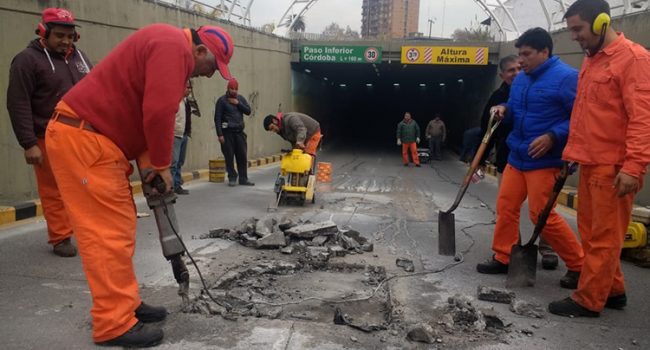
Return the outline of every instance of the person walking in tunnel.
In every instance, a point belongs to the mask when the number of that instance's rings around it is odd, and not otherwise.
[[[420,128],[417,122],[413,120],[409,112],[405,112],[403,120],[398,123],[396,135],[397,137],[397,145],[402,147],[402,157],[404,166],[409,166],[409,152],[416,167],[421,167],[417,151],[417,145],[420,141]]]
[[[486,133],[489,121],[491,107],[497,105],[506,103],[510,93],[510,87],[516,75],[520,72],[521,66],[518,56],[514,55],[510,55],[501,59],[499,63],[499,76],[503,81],[501,85],[490,97],[484,109],[481,120],[481,135]],[[495,147],[495,164],[497,172],[497,177],[499,185],[501,185],[502,175],[505,168],[510,151],[507,145],[506,140],[512,129],[512,124],[502,123],[495,131],[481,160],[480,164],[484,168],[491,150]],[[557,268],[558,264],[558,257],[544,237],[540,237],[539,250],[542,260],[542,268],[551,270]]]
[[[26,163],[32,165],[36,176],[38,191],[47,225],[48,242],[53,248],[53,253],[62,257],[73,257],[77,255],[77,249],[72,243],[73,229],[66,211],[53,173],[45,140],[45,132],[47,124],[59,99],[88,73],[92,67],[89,58],[77,48],[75,44],[79,38],[73,14],[69,10],[58,8],[47,8],[42,13],[42,20],[35,33],[40,37],[30,42],[28,47],[15,56],[11,63],[7,96],[7,107],[15,135],[24,152]]]
[[[426,130],[425,135],[429,142],[429,146],[430,156],[437,160],[442,160],[442,146],[446,140],[446,133],[447,135],[445,124],[441,118],[440,113],[435,113],[434,118],[428,124]]]
[[[607,2],[602,0],[578,0],[571,5],[564,15],[572,40],[576,41],[587,54],[582,63],[576,101],[573,108],[567,145],[563,153],[564,160],[577,162],[580,166],[578,191],[580,197],[577,210],[578,227],[585,253],[585,260],[577,290],[569,297],[549,304],[548,311],[558,315],[572,317],[597,317],[604,308],[623,309],[627,303],[625,284],[620,262],[622,246],[630,219],[635,194],[641,189],[647,166],[650,162],[650,55],[644,47],[631,41],[611,27],[610,8]]]
[[[525,74],[518,74],[513,81],[507,103],[492,107],[496,117],[512,124],[513,128],[507,139],[510,152],[497,199],[497,211],[492,248],[495,254],[488,260],[477,265],[477,272],[491,274],[507,273],[511,249],[519,241],[519,223],[521,206],[528,197],[529,216],[534,225],[537,221],[539,214],[545,206],[552,191],[555,180],[563,164],[561,156],[567,138],[570,114],[574,102],[577,80],[577,71],[553,55],[553,42],[549,33],[541,28],[533,28],[523,33],[516,41],[522,68]],[[541,234],[565,262],[568,271],[560,281],[561,287],[573,289],[577,287],[584,258],[583,250],[574,233],[562,216],[552,210]]]
[[[293,148],[298,148],[315,157],[319,143],[322,137],[320,130],[320,123],[306,114],[295,112],[279,113],[276,115],[267,115],[263,121],[263,126],[265,130],[276,133],[284,139],[290,142]]]
[[[93,302],[91,311],[93,339],[98,345],[133,347],[154,346],[162,341],[163,331],[159,326],[148,324],[166,319],[165,308],[149,306],[141,301],[132,260],[135,248],[136,210],[129,180],[133,169],[129,161],[137,159],[141,168],[154,168],[143,181],[150,182],[156,175],[161,177],[168,193],[172,189],[173,183],[170,171],[174,133],[175,115],[189,78],[199,76],[211,77],[217,69],[225,79],[231,79],[227,65],[233,53],[233,44],[229,34],[218,26],[204,26],[197,29],[181,29],[165,24],[152,24],[136,31],[115,47],[92,72],[62,97],[47,128],[46,141],[53,171],[73,226]]]
[[[253,182],[249,181],[247,173],[247,136],[244,130],[245,124],[243,116],[251,114],[251,109],[248,103],[244,97],[238,94],[238,82],[234,78],[228,81],[226,94],[220,97],[216,103],[214,121],[218,138],[225,160],[229,181],[228,185],[232,187],[236,186],[238,179],[240,185],[249,186],[254,186]],[[236,170],[234,163],[235,159],[237,166]]]

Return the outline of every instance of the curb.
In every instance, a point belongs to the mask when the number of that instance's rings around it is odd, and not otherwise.
[[[9,206],[0,206],[0,225],[8,224],[23,220],[41,216],[43,215],[43,211],[40,199],[36,199],[17,203]],[[190,172],[184,172],[181,174],[183,181],[191,181],[201,179],[207,179],[209,176],[209,169],[200,169]],[[249,168],[275,163],[281,161],[281,155],[272,155],[248,161]],[[132,181],[130,184],[133,195],[142,193],[142,186],[141,181]]]

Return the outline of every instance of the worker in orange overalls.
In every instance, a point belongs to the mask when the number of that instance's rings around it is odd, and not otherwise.
[[[132,260],[135,246],[136,212],[128,177],[133,171],[130,160],[138,159],[139,164],[148,163],[154,169],[144,181],[149,182],[158,174],[164,180],[167,192],[171,191],[173,182],[170,171],[174,133],[175,116],[189,78],[199,76],[211,77],[217,69],[225,79],[232,79],[227,67],[234,49],[230,35],[220,27],[204,26],[197,29],[181,29],[165,24],[153,24],[140,29],[123,41],[102,60],[101,64],[61,99],[47,128],[46,140],[54,174],[58,184],[76,236],[85,274],[91,291],[93,306],[91,310],[94,342],[100,345],[135,347],[154,346],[162,341],[163,333],[160,327],[145,323],[160,321],[166,317],[166,309],[141,303]]]
[[[610,26],[609,5],[605,0],[579,0],[570,6],[564,17],[573,40],[578,42],[587,55],[583,62],[579,78],[577,94],[572,113],[568,142],[563,154],[564,159],[578,162],[581,168],[579,182],[578,227],[584,249],[585,258],[577,290],[568,298],[550,303],[548,308],[550,312],[561,316],[580,317],[598,317],[604,307],[622,310],[627,302],[624,280],[620,264],[620,254],[630,218],[635,193],[641,188],[646,168],[650,161],[650,56],[645,48],[625,38],[624,34],[615,32]]]
[[[33,165],[48,232],[48,243],[52,245],[54,254],[63,257],[75,257],[78,251],[71,241],[73,231],[51,168],[45,141],[45,130],[55,106],[63,95],[85,76],[92,67],[90,60],[75,45],[79,38],[73,14],[68,10],[60,8],[46,8],[42,14],[42,19],[36,30],[37,38],[31,41],[27,48],[16,55],[11,63],[7,93],[7,106],[16,138],[23,149],[26,163]]]

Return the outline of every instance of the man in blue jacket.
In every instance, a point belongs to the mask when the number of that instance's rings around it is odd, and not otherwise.
[[[562,165],[561,155],[568,136],[569,120],[576,93],[577,71],[552,54],[553,44],[551,36],[543,28],[533,28],[522,34],[516,42],[524,74],[518,74],[513,82],[507,104],[493,107],[498,118],[504,118],[504,123],[512,123],[513,129],[507,139],[507,144],[511,151],[508,158],[497,200],[497,212],[493,243],[494,256],[486,262],[477,265],[477,272],[491,274],[507,273],[512,246],[518,242],[520,208],[528,196],[530,218],[535,224],[550,195],[556,178]],[[552,209],[542,235],[565,262],[569,272],[559,281],[563,288],[576,289],[584,258],[583,250],[571,228],[561,216]]]

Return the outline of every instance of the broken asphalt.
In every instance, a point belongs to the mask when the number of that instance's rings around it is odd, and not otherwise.
[[[570,292],[559,287],[559,278],[566,272],[562,262],[556,271],[538,270],[536,287],[512,290],[519,301],[541,305],[541,319],[512,313],[508,304],[476,300],[479,286],[505,288],[505,275],[492,276],[477,274],[475,264],[489,257],[497,186],[493,177],[471,185],[456,213],[457,250],[463,253],[462,262],[437,254],[437,212],[450,206],[467,167],[448,154],[446,160],[418,167],[402,167],[397,150],[347,153],[323,152],[319,159],[332,163],[332,184],[318,184],[316,203],[300,206],[281,206],[274,214],[266,211],[274,196],[273,185],[278,169],[277,164],[250,170],[250,178],[258,184],[253,187],[233,187],[201,181],[186,184],[191,195],[178,197],[176,212],[184,240],[217,299],[246,301],[229,312],[217,305],[208,306],[195,269],[187,262],[192,276],[190,293],[196,306],[193,312],[183,312],[170,267],[162,256],[153,216],[138,219],[137,245],[134,262],[144,301],[167,307],[169,314],[162,326],[166,336],[159,349],[591,349],[650,349],[648,286],[648,271],[624,262],[623,267],[627,283],[628,307],[623,311],[606,309],[598,319],[570,319],[546,313],[547,303],[568,296]],[[0,342],[2,349],[93,349],[89,311],[91,300],[79,258],[62,259],[52,254],[46,242],[45,225],[41,218],[0,228]],[[278,249],[257,249],[242,245],[239,241],[209,237],[210,229],[238,227],[252,217],[263,219],[272,215],[316,223],[332,220],[340,231],[354,229],[373,244],[373,250],[347,249],[321,259],[319,254],[307,254],[311,241],[292,240],[298,249],[286,255]],[[524,207],[520,232],[527,237],[533,230]],[[575,230],[575,213],[568,209],[559,209]],[[142,197],[135,198],[139,212],[149,212]],[[413,263],[414,273],[409,271],[408,259]],[[316,245],[326,245],[324,237]],[[446,266],[446,271],[432,273]]]

